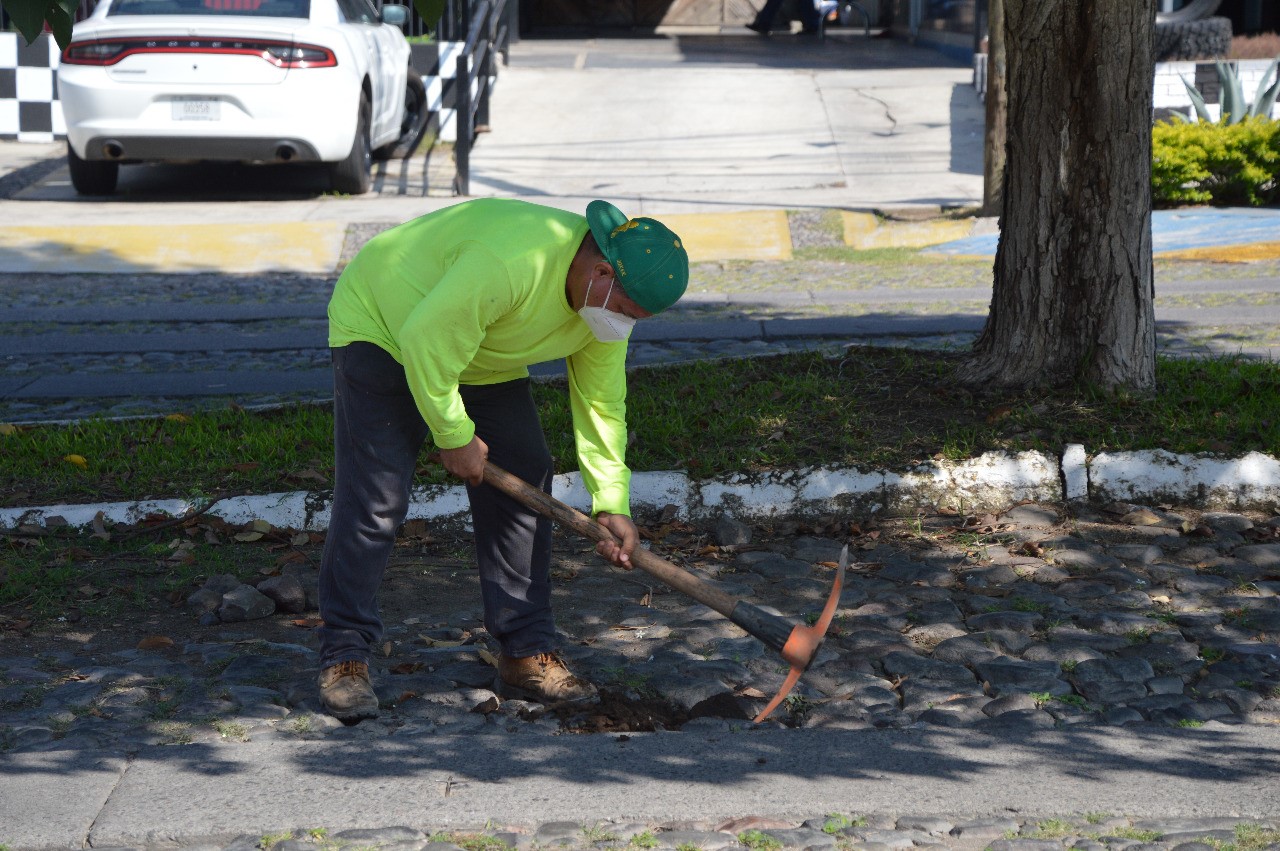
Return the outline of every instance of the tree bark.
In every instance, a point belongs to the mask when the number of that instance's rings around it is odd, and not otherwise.
[[[999,216],[1002,204],[1007,138],[1006,128],[1007,114],[1006,81],[1007,77],[1004,18],[1004,0],[988,0],[988,37],[985,113],[984,152],[984,196],[981,214],[985,216]]]
[[[1152,44],[1155,4],[1147,0],[1004,0],[1008,98],[1008,139],[1000,238],[996,256],[993,298],[987,322],[960,377],[968,384],[1027,387],[1083,382],[1109,388],[1149,389],[1154,386],[1155,355],[1150,179],[1153,82]]]

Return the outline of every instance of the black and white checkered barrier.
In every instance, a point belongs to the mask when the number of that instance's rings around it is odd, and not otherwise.
[[[42,35],[29,45],[18,33],[0,32],[0,139],[30,142],[51,142],[65,137],[65,125],[57,96],[56,73],[60,52],[51,35]]]
[[[65,138],[66,128],[57,92],[56,73],[60,52],[51,35],[42,35],[30,45],[17,33],[0,32],[0,140],[15,140],[25,142],[51,142]],[[441,139],[453,142],[456,138],[456,95],[455,88],[457,57],[462,47],[460,41],[412,45],[412,62],[422,75],[427,89],[428,107],[438,118]]]

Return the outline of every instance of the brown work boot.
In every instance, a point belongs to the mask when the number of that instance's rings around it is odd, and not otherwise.
[[[535,656],[516,658],[500,655],[495,691],[504,698],[538,701],[545,703],[578,702],[598,699],[598,694],[594,685],[573,675],[559,656],[553,653],[544,653]]]
[[[355,723],[364,719],[376,718],[379,713],[379,702],[371,683],[367,664],[359,661],[345,661],[323,669],[318,678],[320,701],[324,710],[345,723]]]

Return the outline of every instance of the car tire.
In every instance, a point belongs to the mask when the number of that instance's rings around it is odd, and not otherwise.
[[[427,125],[429,114],[425,84],[419,72],[410,66],[406,80],[405,97],[405,109],[399,137],[393,142],[383,146],[374,151],[374,157],[378,159],[390,159],[396,157],[407,157],[413,153],[421,139]]]
[[[361,195],[368,192],[372,184],[371,170],[372,158],[370,138],[371,106],[367,97],[362,97],[359,108],[356,130],[350,153],[341,161],[330,164],[329,170],[331,187],[334,192],[350,195]]]
[[[94,161],[81,159],[68,142],[67,149],[67,156],[72,185],[78,194],[94,196],[112,195],[117,187],[119,164],[111,161]]]
[[[1232,38],[1232,24],[1230,19],[1225,17],[1210,17],[1205,19],[1182,22],[1160,23],[1155,26],[1154,59],[1158,62],[1226,58],[1230,49]]]

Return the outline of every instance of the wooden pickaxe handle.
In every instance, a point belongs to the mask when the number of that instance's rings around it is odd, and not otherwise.
[[[783,687],[754,721],[758,723],[766,718],[787,695],[814,658],[830,624],[841,593],[848,554],[847,545],[842,553],[834,586],[816,623],[811,626],[795,625],[780,617],[727,594],[687,571],[665,560],[643,547],[637,547],[630,555],[631,563],[664,583],[721,614],[782,655],[791,668]],[[592,541],[617,540],[610,531],[585,515],[517,477],[486,461],[484,472],[484,481],[536,512],[575,531]]]

